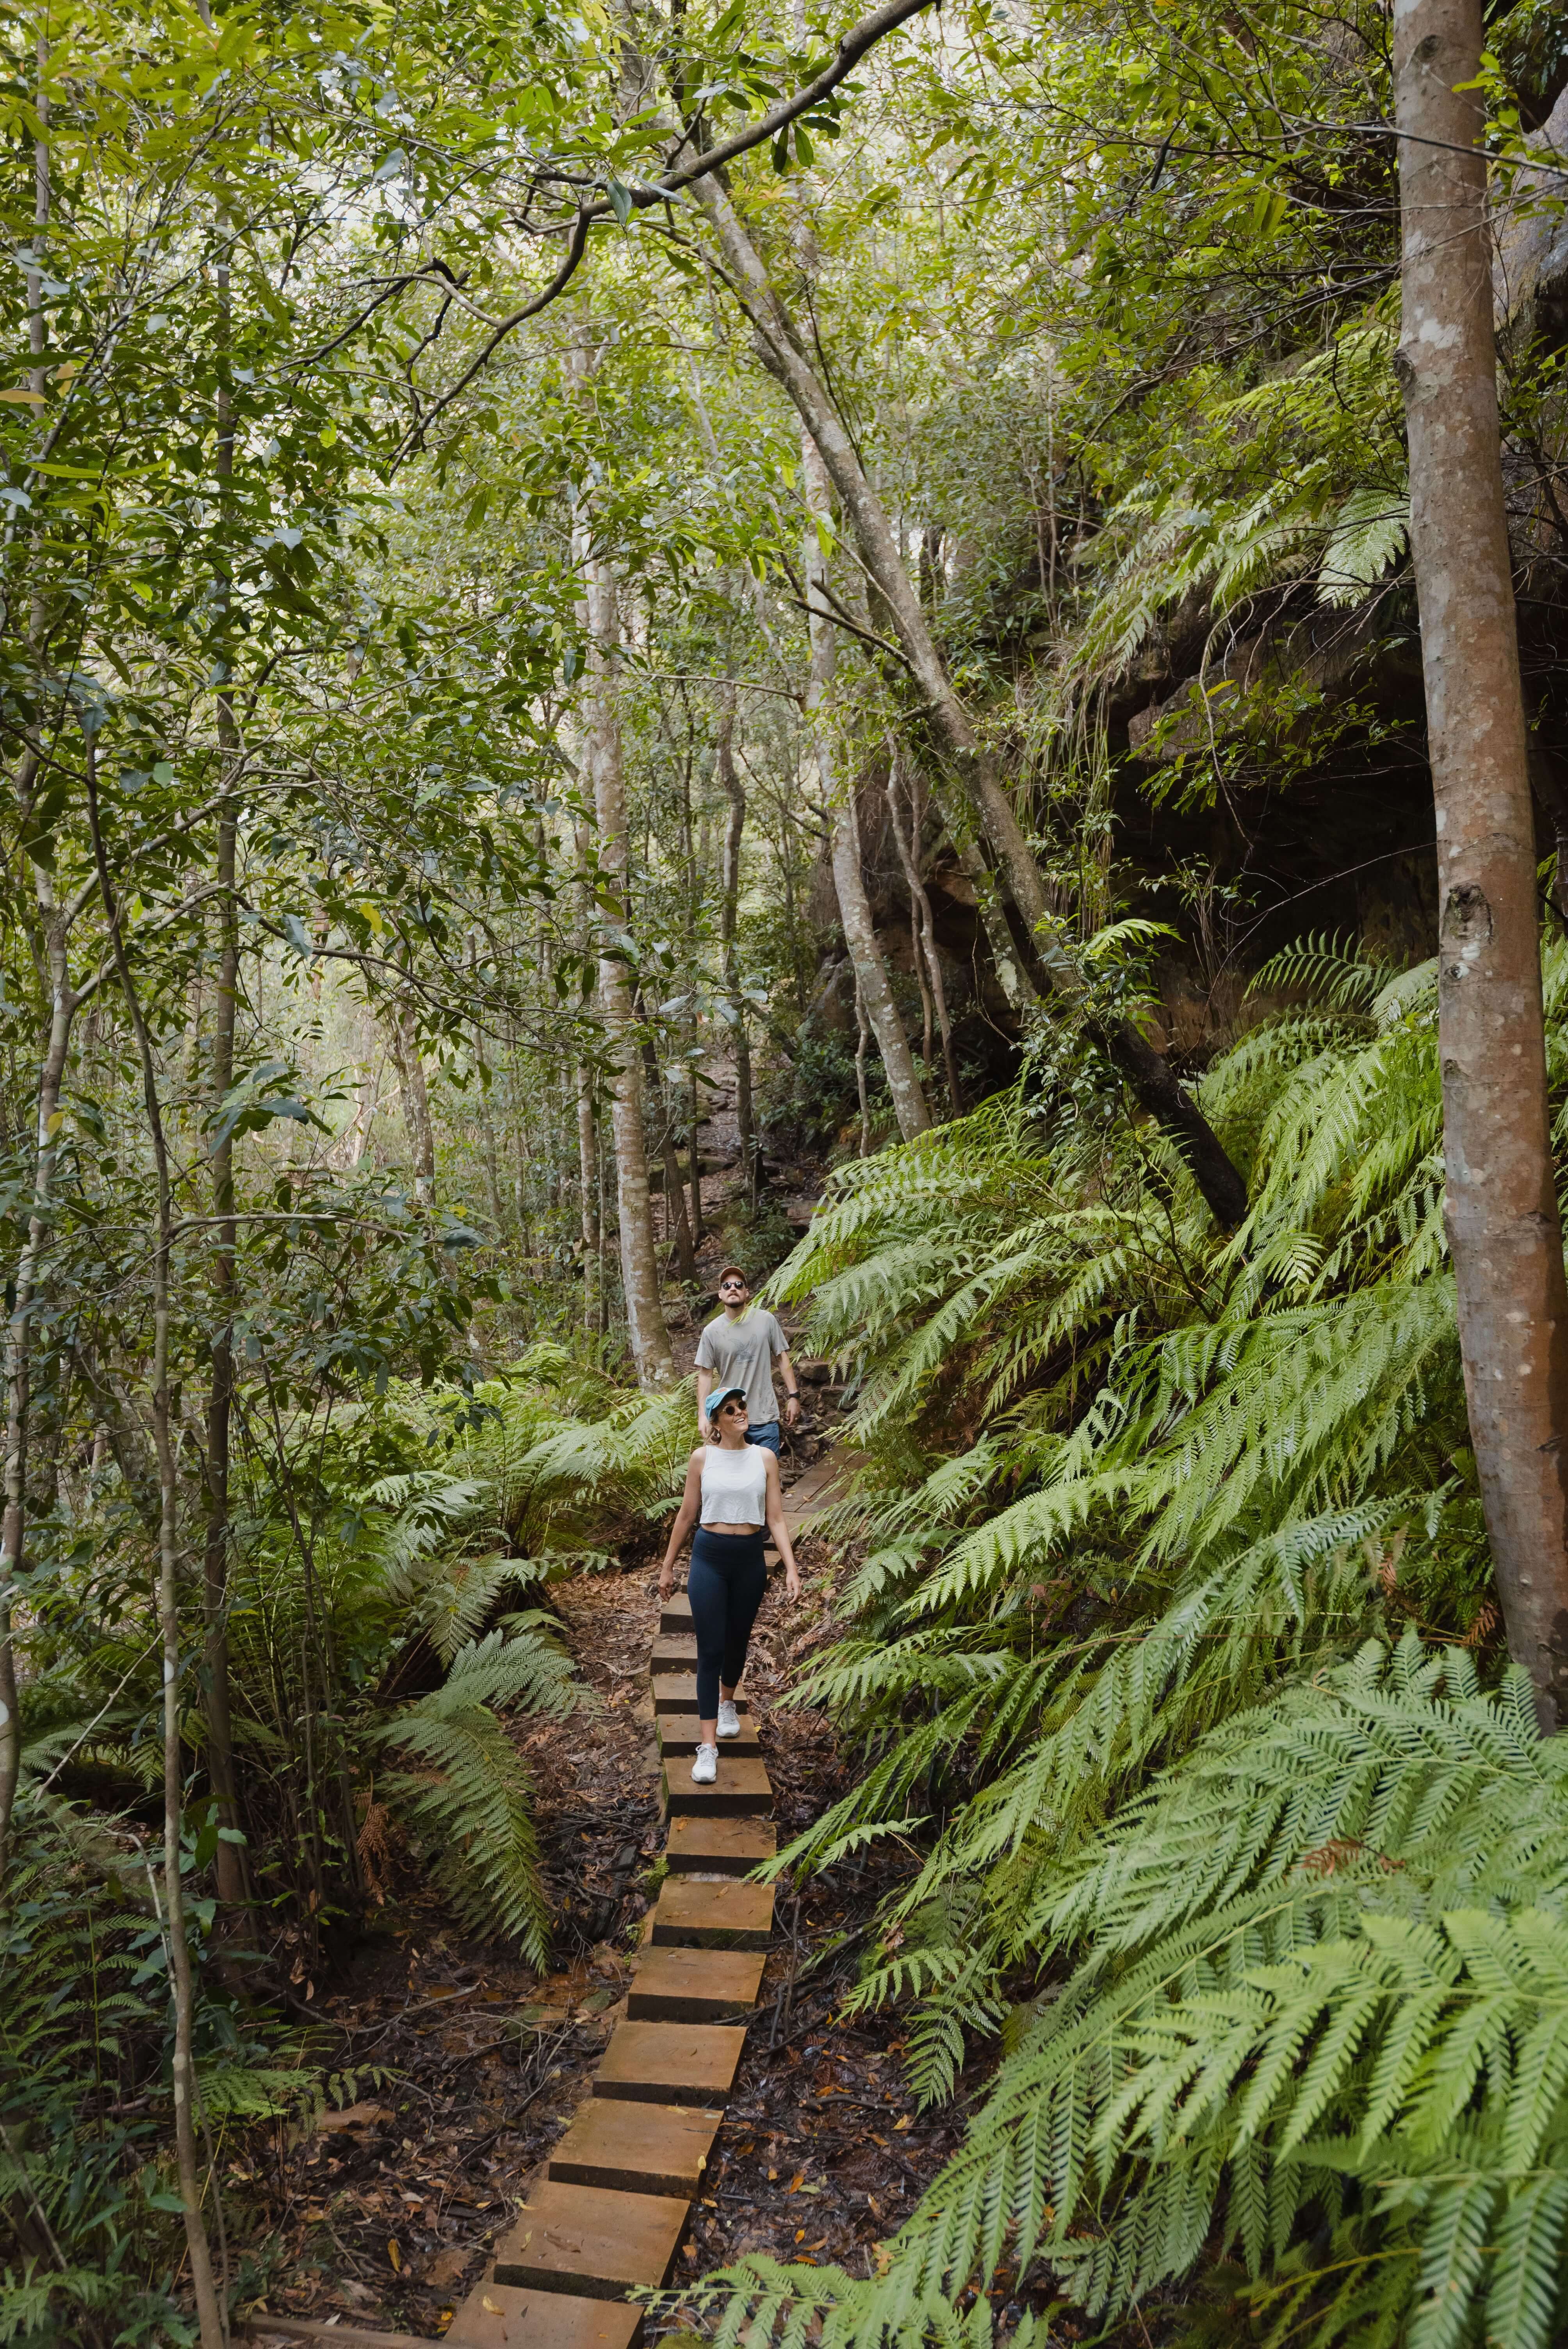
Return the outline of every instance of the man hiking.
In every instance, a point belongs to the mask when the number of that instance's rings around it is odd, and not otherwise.
[[[745,1396],[748,1415],[747,1442],[780,1454],[779,1414],[773,1378],[774,1362],[781,1368],[787,1392],[786,1416],[792,1428],[799,1415],[799,1388],[785,1334],[774,1315],[766,1309],[753,1306],[748,1277],[738,1266],[727,1263],[720,1271],[717,1292],[723,1310],[702,1330],[696,1354],[699,1442],[711,1441],[707,1400],[716,1386],[738,1388]]]

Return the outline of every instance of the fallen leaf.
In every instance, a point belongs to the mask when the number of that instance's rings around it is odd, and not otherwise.
[[[388,2258],[396,2272],[402,2273],[403,2263],[399,2246],[396,2239],[389,2239],[387,2247]]]
[[[790,2181],[787,2190],[790,2194],[797,2192],[802,2185],[804,2178],[804,2171],[798,2171]]]
[[[894,2133],[905,2131],[911,2127],[911,2117],[906,2115],[900,2117],[893,2125]]]
[[[491,2300],[488,2294],[482,2294],[481,2299],[481,2306],[486,2313],[500,2315],[503,2313],[501,2307]]]

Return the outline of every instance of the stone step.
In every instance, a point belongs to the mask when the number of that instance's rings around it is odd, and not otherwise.
[[[548,2158],[551,2179],[617,2190],[696,2199],[706,2162],[723,2116],[717,2110],[590,2096],[580,2106],[567,2131]]]
[[[670,1947],[766,1950],[772,1932],[775,1897],[774,1887],[739,1881],[705,1882],[685,1876],[669,1876],[663,1884],[653,1918],[650,1947]]]
[[[641,2349],[644,2334],[644,2311],[623,2302],[586,2298],[537,2287],[522,2288],[488,2281],[474,2289],[458,2309],[443,2338],[448,2349]],[[358,2338],[335,2328],[323,2340],[346,2342]]]
[[[662,2285],[668,2279],[690,2209],[686,2198],[629,2193],[546,2179],[534,2185],[517,2221],[497,2243],[493,2271],[497,2282],[614,2301],[633,2285]]]
[[[689,1597],[684,1588],[672,1593],[671,1597],[662,1602],[659,1628],[660,1633],[689,1633],[692,1630],[692,1616]]]
[[[717,1817],[767,1817],[772,1807],[772,1788],[765,1767],[760,1760],[743,1756],[727,1757],[721,1753],[716,1784],[699,1785],[692,1780],[689,1764],[678,1758],[666,1763],[664,1768],[664,1799],[666,1816],[706,1815]]]
[[[704,1815],[671,1818],[665,1846],[666,1865],[670,1875],[706,1875],[740,1878],[776,1856],[776,1833],[771,1820],[717,1816],[710,1811]]]
[[[656,1730],[662,1751],[674,1755],[685,1755],[688,1762],[695,1754],[699,1739],[698,1715],[694,1712],[685,1714],[665,1716],[656,1719]],[[739,1736],[721,1739],[718,1744],[722,1765],[724,1756],[733,1754],[760,1755],[760,1743],[756,1724],[748,1720],[742,1720]]]
[[[676,2023],[712,2023],[746,2016],[757,2002],[765,1963],[763,1955],[740,1951],[653,1946],[644,1950],[635,1963],[626,2010],[629,2020]]]
[[[744,2026],[634,2022],[627,2020],[615,2025],[592,2084],[594,2096],[637,2103],[668,2104],[715,2108],[727,2103],[744,2045]]]
[[[661,1633],[653,1643],[650,1671],[655,1676],[666,1673],[695,1673],[696,1660],[696,1640],[694,1633],[680,1634]]]

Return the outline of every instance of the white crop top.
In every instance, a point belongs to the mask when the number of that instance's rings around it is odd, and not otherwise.
[[[710,1444],[704,1448],[701,1473],[701,1524],[748,1524],[760,1526],[766,1524],[766,1450],[750,1444],[738,1450]]]

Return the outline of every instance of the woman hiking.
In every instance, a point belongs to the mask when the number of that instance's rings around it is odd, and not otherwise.
[[[684,1493],[658,1578],[661,1601],[672,1594],[676,1558],[689,1534],[693,1535],[687,1588],[697,1647],[696,1684],[700,1738],[691,1776],[700,1785],[716,1782],[718,1740],[740,1734],[735,1696],[745,1664],[749,1635],[765,1590],[764,1527],[771,1531],[786,1568],[786,1591],[791,1602],[800,1596],[799,1578],[783,1512],[779,1462],[770,1448],[748,1443],[748,1416],[744,1388],[727,1384],[707,1401],[707,1439],[689,1455]]]

